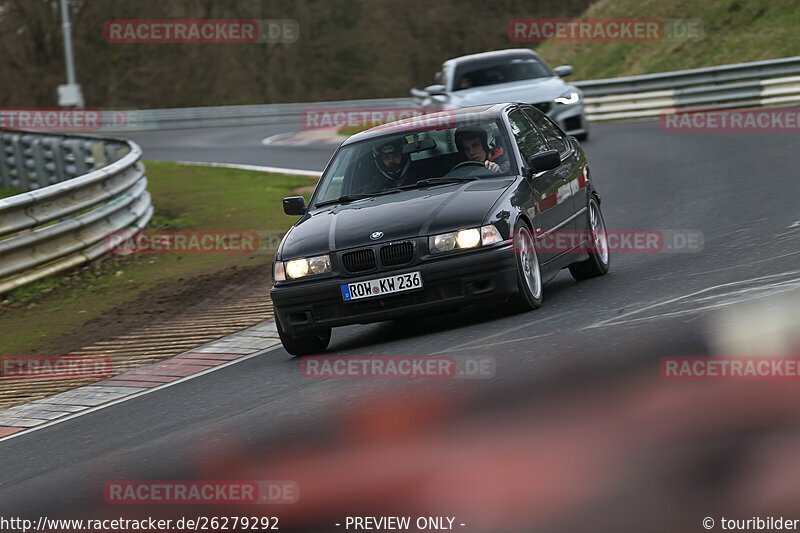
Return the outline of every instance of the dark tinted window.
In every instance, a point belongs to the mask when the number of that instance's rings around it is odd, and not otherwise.
[[[532,124],[525,113],[517,109],[509,113],[509,120],[513,134],[522,155],[526,162],[531,155],[539,153],[548,149],[544,139]]]
[[[467,160],[466,156],[456,147],[455,136],[458,129],[466,126],[485,131],[491,145],[505,148],[510,146],[511,140],[507,137],[505,125],[497,119],[476,119],[476,115],[462,115],[453,125],[453,117],[443,114],[441,128],[426,124],[419,119],[411,119],[382,126],[387,134],[346,145],[340,149],[322,177],[316,193],[315,203],[331,201],[348,194],[369,194],[395,189],[397,185],[411,185],[419,179],[441,177],[450,174],[455,166]],[[409,160],[407,172],[399,183],[394,183],[381,174],[378,165],[378,157],[373,149],[396,142]],[[471,176],[488,179],[503,175],[515,175],[518,171],[510,155],[510,165],[499,174],[487,169],[473,169]],[[414,139],[432,141],[432,148],[413,150]],[[532,125],[526,120],[527,129],[535,131]]]
[[[455,91],[482,86],[553,76],[548,67],[533,58],[511,59],[507,63],[503,63],[471,69],[467,66],[459,68],[454,83],[453,90]]]
[[[536,109],[530,108],[524,108],[525,112],[531,119],[544,136],[550,149],[556,149],[562,156],[569,151],[569,143],[565,136],[549,119]]]

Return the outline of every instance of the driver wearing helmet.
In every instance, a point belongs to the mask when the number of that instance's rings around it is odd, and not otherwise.
[[[362,186],[355,192],[369,194],[395,188],[414,183],[416,180],[412,178],[413,172],[409,172],[413,166],[409,153],[404,153],[403,148],[406,143],[402,137],[375,146],[372,150],[372,154],[377,172],[373,179]]]
[[[403,152],[403,147],[405,143],[403,138],[398,138],[375,147],[372,150],[376,165],[380,173],[385,179],[394,184],[404,180],[408,172],[411,162],[409,154]]]
[[[473,161],[482,162],[486,168],[494,172],[500,172],[510,170],[510,161],[508,157],[504,152],[503,148],[498,146],[489,146],[488,139],[488,133],[484,128],[478,127],[467,127],[458,129],[455,134],[455,142],[458,149],[469,161]]]

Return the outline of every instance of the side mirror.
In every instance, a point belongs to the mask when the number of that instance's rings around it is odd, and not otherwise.
[[[285,214],[290,215],[303,215],[306,213],[307,209],[305,201],[305,198],[301,196],[295,197],[288,197],[283,199],[283,209]]]
[[[535,172],[541,172],[557,168],[561,163],[560,156],[557,150],[549,150],[530,156],[528,161],[529,167]]]
[[[439,95],[446,94],[446,86],[439,84],[427,86],[424,90],[430,95]]]
[[[419,88],[414,88],[410,89],[410,94],[415,97],[418,98],[427,98],[430,96],[426,91],[418,89]]]
[[[573,72],[573,67],[569,65],[563,65],[555,68],[554,70],[557,75],[563,78],[568,76],[572,74]]]

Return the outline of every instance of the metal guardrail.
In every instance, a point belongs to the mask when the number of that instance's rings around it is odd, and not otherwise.
[[[599,121],[656,117],[665,112],[677,112],[701,108],[705,110],[800,104],[800,56],[787,58],[627,77],[584,81],[574,83],[584,92],[584,103],[588,120]]]
[[[22,193],[0,200],[0,295],[30,282],[88,262],[109,251],[105,238],[110,232],[142,229],[152,217],[153,209],[138,145],[129,141],[82,136],[5,131],[0,133],[0,186],[19,188]]]
[[[0,201],[0,294],[34,280],[87,262],[107,252],[103,237],[113,231],[143,229],[153,212],[138,145],[128,141],[81,136],[68,136],[19,132],[0,132],[0,186],[18,188],[26,192]],[[583,92],[587,118],[592,121],[655,117],[663,113],[697,109],[716,109],[800,104],[800,61],[798,57],[627,77],[576,82]],[[289,123],[298,122],[309,108],[337,108],[410,107],[415,105],[412,98],[147,110],[103,111],[102,131],[123,131]]]
[[[358,108],[414,107],[414,102],[412,98],[352,100],[348,101],[228,106],[140,110],[103,111],[102,131],[127,131],[192,128],[299,123],[305,111],[311,108],[339,108],[343,109]]]
[[[594,121],[656,117],[664,111],[695,107],[714,109],[792,104],[800,103],[800,56],[787,58],[635,76],[573,82],[582,90],[588,119]],[[415,107],[417,99],[411,98],[385,98],[345,101],[140,110],[103,111],[103,131],[125,131],[296,123],[300,121],[304,111],[310,108],[334,108]]]

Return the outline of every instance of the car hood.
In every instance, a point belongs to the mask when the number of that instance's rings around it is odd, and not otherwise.
[[[416,189],[322,208],[306,215],[285,235],[279,257],[284,260],[315,255],[357,247],[377,244],[369,236],[374,232],[384,232],[379,242],[387,242],[478,226],[482,224],[491,208],[504,192],[514,181],[514,177],[508,177],[436,186],[426,189]]]
[[[567,84],[559,77],[548,77],[473,88],[450,93],[447,104],[454,107],[465,107],[469,106],[508,102],[518,102],[537,103],[547,101],[552,101],[574,87]]]

